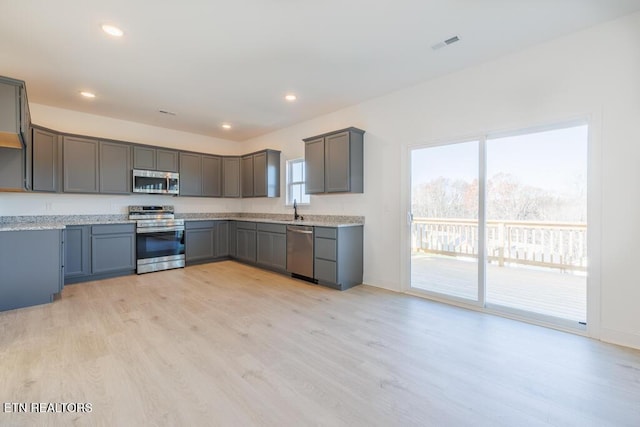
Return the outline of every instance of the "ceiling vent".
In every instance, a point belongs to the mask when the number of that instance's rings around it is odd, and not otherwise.
[[[434,50],[438,50],[445,47],[457,42],[460,40],[458,36],[453,36],[441,42],[435,44],[430,47]]]
[[[165,110],[159,110],[159,113],[172,116],[176,116],[176,113],[174,112],[169,111]]]

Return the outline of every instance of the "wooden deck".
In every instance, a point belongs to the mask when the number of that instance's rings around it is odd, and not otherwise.
[[[523,267],[500,267],[496,265],[489,265],[487,271],[487,303],[499,305],[581,322],[586,322],[586,276],[559,272],[558,270],[544,269],[534,269]],[[477,301],[477,264],[475,260],[468,261],[449,257],[419,253],[412,255],[412,287],[425,290]]]

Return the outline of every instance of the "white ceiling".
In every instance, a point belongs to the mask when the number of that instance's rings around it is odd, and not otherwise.
[[[229,1],[199,0],[170,1],[164,0],[2,0],[0,8],[0,75],[26,80],[30,101],[43,104],[233,140],[241,141],[327,113],[602,22],[640,9],[640,0],[243,0]],[[114,23],[126,31],[123,39],[113,39],[100,30],[103,23]],[[457,34],[461,41],[439,50],[431,50],[431,46]],[[94,91],[98,98],[89,101],[78,96],[81,89]],[[287,92],[298,94],[298,101],[290,104],[282,99]],[[220,129],[223,121],[233,124],[232,130]],[[177,116],[161,115],[158,110],[173,111]]]

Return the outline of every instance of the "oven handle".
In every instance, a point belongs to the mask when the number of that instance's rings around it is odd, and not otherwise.
[[[152,233],[163,232],[184,231],[184,226],[173,226],[171,227],[151,227],[137,228],[136,231],[137,234]]]

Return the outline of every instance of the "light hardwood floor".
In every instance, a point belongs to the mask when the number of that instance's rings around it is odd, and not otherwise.
[[[0,313],[0,402],[91,402],[91,413],[17,413],[0,411],[0,425],[206,426],[301,426],[305,425],[346,426],[538,426],[640,426],[640,351],[604,344],[586,338],[360,285],[342,293],[229,261],[164,272],[66,286],[60,299],[52,304]]]

